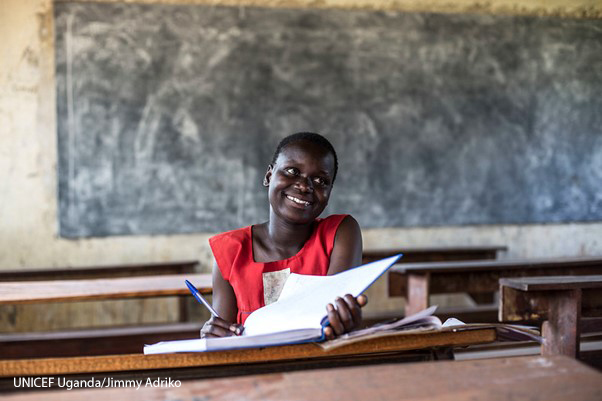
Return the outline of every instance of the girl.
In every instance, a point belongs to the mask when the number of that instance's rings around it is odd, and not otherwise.
[[[213,269],[213,305],[221,318],[212,317],[202,328],[200,337],[221,337],[241,334],[246,317],[255,310],[276,300],[289,274],[332,275],[361,264],[362,240],[360,229],[356,220],[348,215],[332,215],[323,219],[317,218],[327,206],[338,168],[337,154],[329,141],[321,135],[313,133],[297,133],[284,138],[278,146],[263,180],[263,185],[268,188],[269,218],[267,222],[220,234],[209,239],[215,261]],[[361,323],[361,307],[368,302],[364,294],[356,298],[348,294],[325,306],[330,324],[323,331],[329,340],[355,328]]]

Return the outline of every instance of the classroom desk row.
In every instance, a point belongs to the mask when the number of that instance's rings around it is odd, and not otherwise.
[[[498,288],[500,277],[514,277],[532,274],[547,275],[560,272],[564,274],[579,275],[590,273],[602,273],[602,258],[581,258],[549,259],[511,261],[473,261],[438,263],[400,264],[394,266],[390,274],[391,282],[401,283],[396,294],[405,294],[408,299],[407,314],[428,307],[428,299],[431,293],[468,291],[490,291]],[[181,274],[171,275],[83,280],[66,280],[0,283],[0,304],[34,303],[39,302],[93,300],[183,295],[188,296]],[[90,332],[69,333],[60,346],[54,348],[58,355],[67,355],[75,353],[94,338],[107,349],[115,348],[115,344],[123,343],[123,352],[130,350],[124,340],[129,337],[131,346],[135,346],[142,339],[148,342],[169,338],[177,339],[186,338],[197,333],[200,325],[193,325],[166,328],[105,329],[104,334],[97,329]],[[539,312],[521,320],[541,321],[548,320],[544,325],[547,341],[544,345],[544,353],[559,353],[578,356],[578,341],[582,323],[593,329],[598,329],[598,322],[587,319],[579,319],[580,315],[573,313],[573,321],[543,318],[548,315]],[[57,346],[60,341],[56,334],[42,334],[21,339],[8,335],[0,335],[0,347],[8,357],[18,357],[19,352],[37,352],[44,349],[43,342],[54,341]],[[598,282],[594,279],[580,279],[581,284],[574,281],[571,294],[579,292],[579,306],[572,305],[573,310],[583,304],[586,308],[584,317],[596,317],[600,292],[597,287],[584,290],[574,286]],[[211,277],[207,274],[186,274],[203,294],[211,294]],[[514,315],[505,312],[499,316],[502,321],[516,321],[515,315],[521,313],[520,308]],[[503,290],[501,311],[509,305],[509,290]],[[523,307],[530,302],[517,302],[515,294],[515,307]],[[550,302],[546,302],[540,309],[547,307]],[[581,293],[586,294],[583,303]],[[75,343],[78,334],[80,343]],[[562,342],[553,338],[563,338]],[[38,344],[39,348],[34,348],[33,344]],[[570,335],[566,334],[568,330],[572,330]]]

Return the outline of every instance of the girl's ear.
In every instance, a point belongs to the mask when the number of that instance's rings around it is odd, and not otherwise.
[[[273,170],[273,165],[271,164],[269,164],[265,175],[263,181],[263,185],[264,187],[268,187],[269,185]]]

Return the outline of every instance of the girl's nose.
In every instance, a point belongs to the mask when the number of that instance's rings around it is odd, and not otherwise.
[[[313,184],[310,178],[309,177],[305,177],[299,176],[299,178],[296,182],[296,185],[299,190],[303,192],[313,192],[314,188],[313,189]]]

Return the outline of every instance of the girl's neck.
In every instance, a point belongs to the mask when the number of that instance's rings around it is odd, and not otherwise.
[[[287,259],[297,254],[303,247],[307,240],[311,237],[314,227],[313,222],[305,224],[292,224],[284,221],[270,213],[270,220],[260,225],[256,226],[253,245],[255,258],[257,262],[261,261],[263,262]]]
[[[305,224],[292,224],[271,216],[270,220],[265,224],[266,232],[266,240],[277,247],[288,248],[298,246],[299,250],[311,236],[313,231],[313,222]]]

